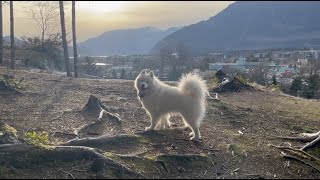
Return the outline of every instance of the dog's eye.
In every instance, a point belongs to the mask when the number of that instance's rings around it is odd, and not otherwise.
[[[142,82],[141,85],[141,89],[143,90],[148,88],[148,84],[146,82]]]

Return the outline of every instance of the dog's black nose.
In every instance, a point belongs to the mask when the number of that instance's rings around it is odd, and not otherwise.
[[[145,84],[142,84],[141,87],[143,90],[145,88]]]

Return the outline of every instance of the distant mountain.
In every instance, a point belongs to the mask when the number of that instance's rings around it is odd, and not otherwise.
[[[10,36],[4,36],[3,39],[4,41],[10,43],[11,41]],[[14,39],[16,40],[13,42],[17,42],[20,43],[21,41],[21,40],[15,37]]]
[[[302,47],[306,44],[320,44],[320,23],[318,23],[320,15],[320,2],[314,1],[240,1],[232,4],[215,16],[207,20],[183,28],[169,35],[155,45],[149,53],[159,53],[161,48],[165,46],[176,47],[178,43],[182,43],[189,47],[191,54],[196,55],[206,54],[212,52],[233,50],[248,49],[275,48],[297,48]]]
[[[99,36],[94,38],[89,39],[83,42],[78,44],[79,53],[82,55],[96,55],[94,56],[103,55],[119,55],[142,54],[147,54],[156,43],[163,38],[181,28],[182,27],[176,27],[163,30],[152,27],[143,27],[145,28],[129,29],[123,29],[106,32]]]

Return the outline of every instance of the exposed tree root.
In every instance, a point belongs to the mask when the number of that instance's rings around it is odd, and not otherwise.
[[[318,161],[320,162],[320,159],[317,158],[304,151],[303,150],[290,147],[285,146],[281,146],[271,145],[271,147],[273,147],[286,151],[290,151],[296,154],[300,154],[306,157],[308,157],[313,160]]]
[[[105,121],[110,120],[115,122],[119,124],[121,124],[121,118],[118,116],[112,113],[108,112],[107,108],[102,104],[100,99],[95,96],[91,95],[86,105],[82,108],[82,112],[95,114],[99,114],[97,121],[86,124],[74,130],[74,134],[79,137],[80,137],[80,133],[100,123],[104,123]]]
[[[303,147],[302,146],[301,150],[305,150],[310,148],[314,146],[316,144],[320,142],[320,134],[318,137]]]
[[[320,136],[320,131],[316,133],[302,133],[300,134],[296,137],[290,137],[278,136],[274,136],[272,137],[278,138],[290,140],[302,141],[309,142],[314,140]]]
[[[97,172],[104,172],[105,169],[112,170],[112,172],[116,172],[115,176],[124,177],[121,175],[125,175],[125,177],[136,178],[144,178],[142,175],[132,170],[126,166],[115,161],[103,155],[104,151],[93,147],[101,147],[106,144],[113,144],[120,139],[121,137],[123,141],[127,141],[128,138],[120,136],[112,137],[103,136],[95,138],[91,138],[91,137],[79,139],[80,138],[79,133],[84,130],[94,125],[100,125],[97,123],[103,123],[107,120],[114,120],[119,123],[121,123],[121,119],[117,116],[107,111],[106,107],[102,105],[100,100],[96,97],[91,95],[88,102],[82,110],[81,112],[93,114],[91,113],[96,113],[100,115],[97,121],[89,124],[84,125],[79,128],[75,130],[74,134],[67,134],[77,136],[76,138],[65,143],[63,143],[58,146],[36,146],[29,144],[23,142],[19,140],[16,142],[7,141],[8,137],[16,138],[16,130],[7,125],[3,123],[1,125],[1,132],[0,137],[4,140],[0,146],[0,153],[9,153],[7,154],[16,153],[20,154],[25,153],[32,154],[36,152],[42,155],[32,157],[37,161],[59,160],[64,161],[81,160],[86,159],[93,160],[91,170]]]
[[[281,150],[286,151],[286,153],[282,152],[281,153],[283,157],[287,158],[294,159],[307,165],[315,169],[319,172],[320,172],[320,159],[311,155],[305,151],[313,147],[320,142],[320,131],[316,133],[302,133],[298,135],[300,136],[294,137],[290,137],[274,136],[277,138],[300,141],[309,142],[304,146],[298,149],[290,147],[284,146],[280,146],[270,145],[273,147],[277,148]]]
[[[51,159],[65,161],[88,159],[94,160],[92,165],[91,170],[96,171],[101,171],[108,167],[109,170],[113,170],[120,174],[124,174],[130,177],[140,178],[144,178],[143,176],[124,165],[117,162],[103,155],[104,152],[98,149],[82,146],[50,146],[38,147],[26,144],[2,144],[0,147],[0,152],[5,153],[13,153],[32,152],[43,153],[47,156],[38,156],[36,157],[47,159],[45,160]],[[100,163],[96,163],[97,159]]]
[[[112,137],[108,136],[90,137],[78,139],[74,139],[61,144],[61,145],[66,146],[84,146],[93,147],[101,145],[106,144],[114,143],[116,141],[120,141],[120,139],[124,140],[128,139],[129,140],[133,140],[127,135],[118,135]]]
[[[85,113],[86,115],[93,116],[100,114],[99,115],[96,121],[86,124],[83,125],[77,128],[71,133],[55,132],[58,133],[63,134],[76,136],[76,138],[81,138],[81,134],[87,130],[90,129],[95,126],[99,127],[102,124],[107,122],[108,121],[114,122],[118,124],[122,124],[121,118],[115,114],[108,112],[107,108],[102,104],[100,99],[95,96],[91,95],[87,103],[86,104],[78,113]],[[67,110],[60,113],[57,117],[48,121],[49,122],[51,122],[62,118],[65,113],[73,112],[77,112],[74,110]],[[93,134],[95,133],[89,132],[86,133],[89,134]],[[99,136],[99,133],[94,134]]]
[[[29,151],[33,148],[32,147],[26,144],[18,143],[20,144],[0,144],[0,152],[24,152]]]
[[[296,160],[311,167],[315,169],[319,172],[320,172],[320,159],[317,158],[304,151],[300,149],[290,148],[292,147],[279,146],[271,145],[271,146],[282,150],[286,152],[281,152],[282,157]]]
[[[282,153],[282,156],[286,158],[293,159],[303,163],[315,169],[319,172],[320,172],[320,167],[314,165],[304,160],[303,159],[296,156],[285,154],[287,153]]]
[[[288,137],[278,136],[274,136],[272,137],[279,138],[289,140],[293,140],[300,141],[309,142],[308,144],[301,148],[301,150],[305,150],[310,148],[314,146],[316,144],[320,142],[320,131],[316,133],[303,133],[299,134],[297,137]]]

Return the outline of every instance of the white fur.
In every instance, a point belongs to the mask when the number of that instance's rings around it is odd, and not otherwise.
[[[145,129],[147,130],[154,130],[160,120],[167,129],[170,125],[169,117],[170,119],[170,114],[180,114],[184,122],[186,127],[190,127],[192,131],[190,134],[192,140],[196,140],[201,139],[200,130],[199,132],[200,125],[205,115],[205,105],[207,89],[206,82],[200,78],[197,74],[190,73],[182,77],[179,82],[177,87],[170,86],[162,82],[156,77],[154,75],[152,71],[143,70],[137,77],[134,84],[143,107],[150,116],[151,120],[151,125]],[[142,89],[141,84],[147,84],[147,88]]]

